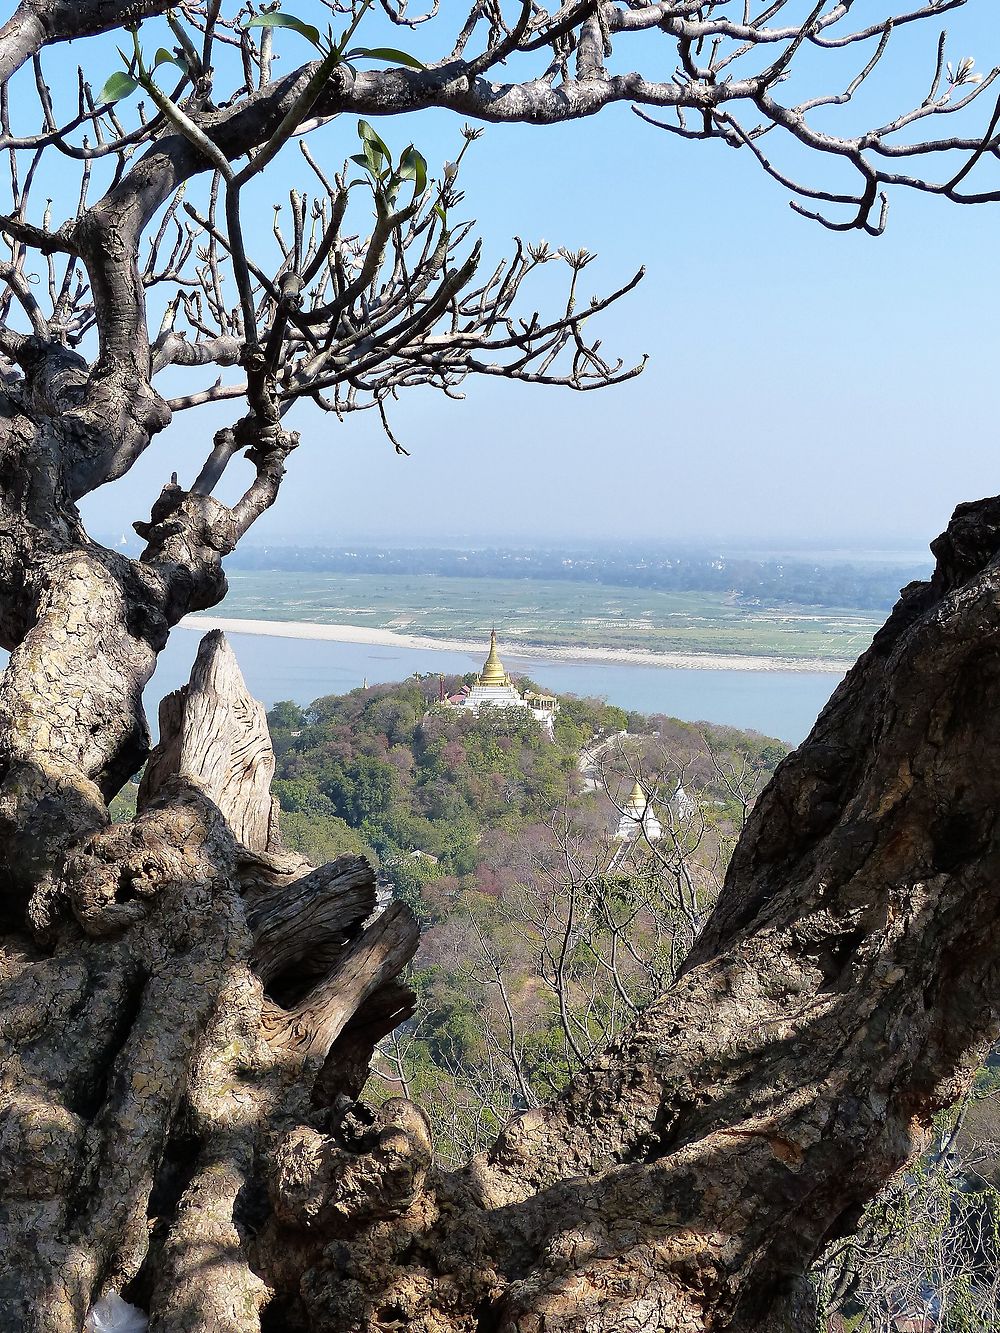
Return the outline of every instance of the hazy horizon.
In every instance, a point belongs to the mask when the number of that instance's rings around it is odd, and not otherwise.
[[[360,530],[356,531],[277,533],[265,539],[252,534],[239,546],[239,553],[300,548],[340,550],[354,546],[361,550],[436,550],[483,551],[497,549],[539,552],[550,551],[597,555],[621,552],[669,556],[717,554],[732,559],[778,559],[784,557],[800,557],[822,562],[849,561],[932,564],[933,558],[927,545],[914,538],[878,544],[873,534],[867,539],[834,541],[793,534],[778,542],[764,543],[759,535],[710,533],[671,541],[655,535],[604,536],[585,541],[577,534],[539,534],[535,536],[506,532],[447,532],[432,535]],[[133,533],[99,530],[93,534],[96,540],[109,545],[120,545],[124,539],[130,547],[141,548],[143,542]]]
[[[926,550],[958,503],[1000,491],[994,442],[997,330],[990,293],[996,246],[996,207],[960,208],[930,196],[894,192],[886,235],[834,234],[792,213],[785,194],[748,155],[717,144],[685,143],[641,123],[624,106],[578,126],[490,126],[463,163],[464,215],[477,218],[490,265],[510,252],[512,236],[595,250],[579,297],[613,290],[644,264],[647,276],[629,297],[599,316],[603,353],[631,364],[650,353],[645,373],[618,387],[587,395],[488,378],[468,380],[460,403],[426,390],[408,390],[389,409],[393,429],[412,457],[397,456],[371,412],[338,419],[302,404],[288,418],[302,436],[277,505],[254,528],[254,543],[373,541],[399,544],[634,540],[779,548],[814,542],[825,548]],[[218,428],[236,420],[240,406],[226,403],[180,414],[121,482],[86,498],[84,518],[94,530],[120,532],[144,517],[173,470],[190,485]],[[935,58],[935,26],[920,24],[893,33],[894,58],[844,115],[859,124],[921,97]],[[460,120],[448,112],[379,122],[390,144],[415,138],[434,170],[460,146]],[[974,57],[980,70],[1000,61],[1000,28],[980,9],[949,12],[948,58]],[[797,77],[826,92],[856,73],[857,51],[807,56]],[[559,260],[545,267],[523,308],[545,310],[563,299],[567,269]],[[316,141],[324,161],[335,162],[356,148],[355,124],[339,119]],[[276,161],[270,198],[303,184],[298,154],[290,149]],[[157,382],[166,395],[208,383],[215,372],[172,371]],[[237,496],[250,473],[246,465],[220,489],[223,500]],[[268,207],[254,247],[267,252],[272,214]],[[823,162],[813,169],[835,181],[837,164]],[[72,73],[75,55],[66,50],[57,59]]]

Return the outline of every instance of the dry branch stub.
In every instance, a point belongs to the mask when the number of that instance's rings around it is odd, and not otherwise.
[[[170,776],[197,787],[219,810],[239,844],[251,853],[266,853],[278,841],[270,790],[275,767],[264,707],[247,690],[233,652],[221,631],[211,631],[202,639],[188,684],[163,699],[160,709],[161,740],[148,761],[137,803],[141,811]]]

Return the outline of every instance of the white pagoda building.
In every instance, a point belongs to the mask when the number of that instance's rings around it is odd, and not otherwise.
[[[637,780],[627,801],[623,806],[618,828],[614,836],[615,841],[622,843],[631,842],[643,837],[649,843],[657,842],[662,836],[662,826],[653,809],[652,803]]]
[[[697,813],[698,807],[695,801],[687,794],[679,779],[676,788],[668,804],[668,810],[675,824],[678,824],[693,817]]]
[[[528,710],[536,720],[540,722],[551,736],[553,732],[554,717],[560,707],[556,696],[539,694],[529,691],[522,696],[498,658],[495,628],[491,632],[489,654],[474,684],[466,689],[460,697],[449,700],[457,706],[469,709],[477,715],[482,707],[487,706],[498,708],[520,708]]]

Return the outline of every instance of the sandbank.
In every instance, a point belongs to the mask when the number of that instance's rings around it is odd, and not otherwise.
[[[823,672],[843,675],[853,662],[828,658],[793,658],[753,655],[665,652],[651,650],[602,647],[529,644],[518,643],[506,646],[503,655],[509,662],[539,660],[637,665],[679,669],[730,670],[765,672]],[[409,634],[374,627],[290,621],[272,621],[196,614],[185,617],[179,627],[203,633],[216,628],[225,633],[329,641],[365,645],[468,653],[474,657],[482,657],[486,647],[483,641]]]

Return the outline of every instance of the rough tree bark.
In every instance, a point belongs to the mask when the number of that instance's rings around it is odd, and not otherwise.
[[[97,1288],[125,1286],[154,1311],[154,1328],[241,1330],[259,1327],[258,1312],[272,1293],[248,1256],[249,1238],[267,1212],[259,1169],[287,1126],[327,1118],[340,1099],[356,1091],[374,1041],[409,1012],[409,993],[391,981],[413,954],[418,932],[406,908],[392,907],[365,930],[375,899],[373,872],[361,858],[346,858],[317,870],[280,846],[268,787],[274,764],[262,708],[247,695],[231,652],[216,633],[204,640],[188,687],[163,702],[161,740],[143,779],[135,823],[101,830],[68,861],[50,904],[52,947],[44,956],[13,935],[4,940],[2,956],[0,1138],[3,1204],[0,1222],[0,1328],[79,1331]],[[309,1101],[314,1083],[326,1089],[321,1113]]]
[[[555,1103],[515,1119],[491,1152],[456,1174],[434,1172],[424,1116],[405,1101],[370,1112],[358,1101],[372,1044],[409,1012],[410,994],[394,980],[416,946],[414,922],[398,906],[364,927],[374,901],[371,872],[358,861],[313,869],[280,848],[267,785],[271,762],[262,720],[220,639],[205,641],[187,691],[167,702],[133,825],[110,828],[106,803],[149,753],[142,695],[172,625],[225,595],[222,560],[275,498],[296,437],[281,422],[300,397],[337,414],[375,407],[384,425],[400,391],[419,384],[452,393],[473,373],[591,390],[641,370],[606,359],[588,325],[618,295],[587,301],[580,287],[589,252],[558,251],[570,272],[567,303],[555,317],[516,313],[518,290],[554,252],[522,244],[483,280],[467,224],[454,224],[456,164],[432,182],[416,149],[400,155],[361,124],[374,213],[355,228],[350,182],[308,154],[313,193],[293,192],[280,262],[254,260],[243,240],[239,193],[288,141],[340,118],[449,109],[478,120],[544,124],[586,117],[619,101],[674,115],[673,133],[745,149],[813,215],[836,229],[882,230],[888,188],[920,189],[965,204],[1000,200],[1000,190],[972,184],[1000,153],[998,123],[927,141],[913,128],[972,101],[997,81],[932,45],[930,92],[914,107],[854,138],[813,127],[813,114],[844,105],[881,64],[895,32],[965,3],[916,4],[848,32],[851,5],[829,0],[788,24],[780,2],[750,24],[741,4],[694,7],[686,0],[570,0],[566,5],[473,3],[435,62],[358,70],[340,56],[370,5],[354,0],[337,51],[272,78],[271,34],[255,35],[217,1],[23,0],[0,29],[0,147],[10,167],[11,199],[0,233],[0,643],[12,652],[0,693],[0,1331],[77,1333],[96,1294],[117,1286],[150,1312],[153,1331],[533,1333],[806,1327],[805,1265],[916,1147],[930,1114],[960,1091],[997,1017],[995,758],[1000,501],[962,508],[940,543],[933,582],[908,589],[890,621],[761,800],[738,847],[719,906],[678,983]],[[94,489],[124,476],[176,413],[234,398],[244,414],[218,434],[189,490],[172,478],[153,507],[137,560],[99,546],[84,531],[76,505]],[[129,69],[156,110],[141,117],[95,99],[82,72],[68,111],[46,82],[47,49],[170,12],[165,89],[150,76],[137,32]],[[845,92],[779,101],[798,51],[851,47],[863,62]],[[820,163],[834,155],[859,181],[849,194],[793,179],[761,152],[785,136]],[[68,218],[53,223],[68,197],[35,207],[42,154],[80,167]],[[169,368],[241,368],[245,383],[220,378],[165,401],[153,381]],[[241,451],[255,476],[232,507],[211,494]],[[658,43],[654,80],[627,64],[638,41]],[[158,334],[150,336],[145,290],[166,292]],[[418,23],[404,5],[382,0],[386,21]],[[914,170],[943,160],[942,181]]]
[[[314,870],[278,847],[267,784],[272,763],[262,718],[219,635],[205,639],[189,686],[163,706],[163,737],[146,774],[136,823],[100,831],[67,864],[50,908],[52,944],[44,954],[17,934],[4,938],[0,1327],[76,1331],[94,1294],[113,1285],[150,1310],[153,1330],[302,1330],[343,1333],[413,1327],[431,1333],[591,1333],[605,1330],[808,1329],[807,1264],[920,1145],[931,1116],[960,1093],[997,1026],[1000,980],[996,946],[1000,859],[994,804],[1000,773],[992,706],[1000,688],[1000,499],[961,507],[939,541],[934,579],[906,588],[894,614],[753,810],[717,908],[677,984],[553,1104],[516,1117],[491,1151],[457,1173],[434,1171],[426,1121],[417,1107],[397,1099],[374,1113],[358,1100],[372,1043],[408,1012],[409,994],[392,981],[415,948],[416,928],[400,906],[361,929],[373,903],[371,873],[357,860]]]

